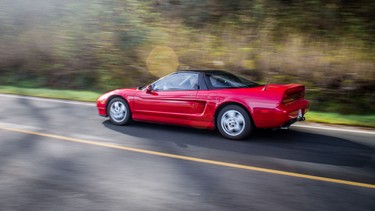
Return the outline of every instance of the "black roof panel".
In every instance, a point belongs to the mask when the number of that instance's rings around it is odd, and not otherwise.
[[[194,72],[209,73],[229,73],[228,71],[220,70],[179,70],[176,72]]]

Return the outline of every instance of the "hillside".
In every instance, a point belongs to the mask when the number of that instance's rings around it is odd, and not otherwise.
[[[375,1],[367,0],[311,0],[307,1],[293,0],[155,0],[151,1],[139,0],[67,0],[63,1],[25,0],[0,0],[0,85],[37,88],[69,89],[99,91],[105,91],[114,88],[136,86],[148,83],[158,77],[179,68],[224,69],[239,73],[259,82],[271,81],[273,83],[304,83],[307,87],[308,98],[312,100],[312,110],[358,114],[375,114],[375,108],[375,15]]]

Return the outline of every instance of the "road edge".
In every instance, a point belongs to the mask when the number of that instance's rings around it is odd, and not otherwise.
[[[308,122],[308,118],[307,121],[294,124],[290,127],[305,128],[317,129],[324,130],[338,131],[345,132],[350,132],[363,133],[368,134],[375,135],[375,128],[345,125],[329,124],[326,123]],[[18,98],[25,99],[42,101],[60,103],[79,105],[88,106],[96,106],[95,102],[88,102],[73,100],[60,99],[56,98],[38,97],[22,95],[10,94],[0,93],[0,97]]]

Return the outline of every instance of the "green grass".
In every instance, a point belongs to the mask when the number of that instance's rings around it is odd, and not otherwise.
[[[57,90],[41,88],[22,88],[10,86],[0,86],[0,93],[12,94],[41,97],[47,98],[64,99],[81,101],[92,102],[96,101],[96,99],[103,93],[98,93],[90,91],[86,91],[66,90]]]
[[[315,122],[331,124],[348,125],[356,126],[371,127],[375,127],[375,116],[374,114],[370,115],[348,115],[333,113],[321,112],[313,111],[309,111],[305,116],[307,121],[311,122]]]
[[[102,93],[87,91],[63,90],[58,90],[39,88],[23,88],[8,86],[0,86],[0,93],[14,94],[21,95],[41,97],[49,98],[64,99],[81,101],[94,102]],[[334,113],[320,112],[313,111],[309,111],[306,115],[306,120],[309,122],[315,122],[331,124],[347,125],[369,127],[375,127],[375,114],[371,115],[346,115]]]

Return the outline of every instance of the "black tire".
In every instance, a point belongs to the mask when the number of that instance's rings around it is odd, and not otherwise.
[[[222,136],[229,139],[236,140],[240,140],[245,138],[252,132],[253,128],[252,123],[250,117],[246,111],[241,107],[237,105],[228,105],[221,109],[217,117],[216,124],[217,127]]]
[[[118,97],[114,98],[108,103],[107,109],[107,112],[111,122],[115,125],[124,125],[128,124],[131,120],[131,111],[130,111],[128,103],[122,98]]]

